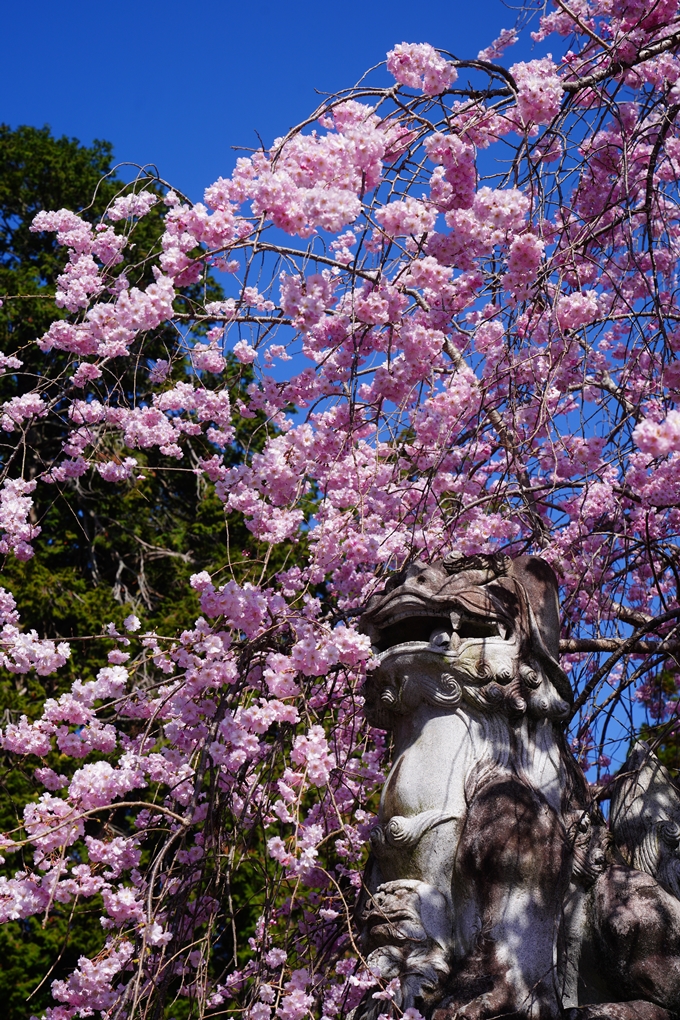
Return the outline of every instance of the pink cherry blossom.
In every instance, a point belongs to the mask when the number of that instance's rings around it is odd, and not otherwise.
[[[559,114],[562,98],[562,84],[555,65],[550,56],[541,59],[518,63],[509,68],[518,86],[517,102],[520,115],[526,123],[532,121],[538,124],[548,124]]]
[[[457,72],[454,66],[442,58],[430,44],[426,43],[417,44],[401,43],[388,53],[387,67],[397,81],[414,89],[419,89],[428,95],[436,95],[446,90],[457,79]]]
[[[125,219],[132,216],[140,218],[148,213],[148,212],[158,200],[157,196],[147,190],[142,192],[123,195],[116,198],[107,211],[107,218],[113,221]]]
[[[376,217],[387,234],[394,237],[402,235],[412,235],[419,237],[433,228],[436,218],[435,212],[421,201],[410,197],[403,200],[392,202],[377,213]]]

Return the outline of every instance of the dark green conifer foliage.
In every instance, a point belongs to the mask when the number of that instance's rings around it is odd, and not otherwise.
[[[188,582],[190,575],[205,568],[222,580],[265,577],[297,554],[294,545],[270,550],[255,540],[236,515],[227,515],[212,486],[193,473],[199,457],[216,453],[203,436],[187,438],[182,462],[166,458],[156,451],[136,451],[145,478],[114,486],[93,472],[65,484],[39,485],[35,495],[35,522],[42,528],[33,559],[23,564],[9,556],[2,562],[1,584],[15,595],[23,626],[45,637],[73,640],[71,661],[54,676],[16,675],[0,670],[0,706],[6,719],[36,716],[45,698],[58,695],[76,678],[90,679],[105,663],[113,642],[102,633],[109,621],[118,624],[133,610],[142,620],[143,627],[170,636],[193,624],[200,610]],[[23,368],[0,376],[0,401],[30,390],[37,373],[55,380],[67,363],[63,352],[42,353],[34,343],[61,314],[51,298],[65,259],[53,236],[28,230],[38,210],[68,208],[96,221],[125,185],[112,169],[112,146],[100,140],[86,148],[75,139],[53,137],[48,127],[0,127],[0,351],[22,358]],[[25,1020],[51,1003],[50,983],[75,968],[79,955],[93,956],[105,940],[97,912],[77,904],[65,904],[43,929],[40,917],[0,926],[0,998],[6,1020]],[[157,329],[129,359],[111,359],[100,382],[100,396],[142,402],[149,359],[165,356],[164,327]],[[37,421],[23,440],[0,431],[0,460],[22,466],[24,478],[43,470],[59,456],[62,438],[57,427]],[[14,828],[23,804],[40,793],[29,768],[6,760],[0,788],[0,832]],[[154,249],[163,230],[163,203],[159,203],[135,228],[137,267],[123,264],[132,285],[146,281],[143,253]],[[235,465],[264,444],[268,426],[262,415],[237,425],[236,439],[224,460]],[[250,368],[230,359],[223,375],[202,380],[210,389],[228,387],[233,400],[252,379]],[[214,300],[222,295],[219,286],[209,277],[183,292],[184,311],[191,313],[193,296],[207,287]],[[88,823],[88,831],[95,836],[106,824],[125,830],[125,817]],[[188,363],[175,365],[167,385],[186,377]],[[16,855],[6,861],[5,874],[13,873],[22,865]],[[47,763],[59,773],[61,756],[55,752]],[[238,923],[252,924],[256,913]]]

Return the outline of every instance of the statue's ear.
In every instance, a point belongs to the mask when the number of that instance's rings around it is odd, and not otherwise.
[[[559,657],[560,624],[557,577],[548,563],[539,557],[533,556],[522,556],[513,560],[509,574],[522,585],[535,619],[535,624],[541,637],[543,646],[551,658],[556,664]]]
[[[573,705],[573,692],[568,678],[556,658],[552,656],[545,644],[532,606],[528,604],[529,625],[532,647],[532,651],[548,678],[559,694],[569,705]]]
[[[562,698],[569,704],[573,704],[573,691],[566,675],[559,665],[559,647],[560,625],[557,577],[548,563],[539,557],[533,556],[522,556],[512,561],[511,569],[509,573],[522,588],[527,601],[532,648],[546,674]]]

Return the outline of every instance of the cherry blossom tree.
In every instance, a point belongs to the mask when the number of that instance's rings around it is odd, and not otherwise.
[[[267,551],[245,573],[200,571],[191,578],[202,615],[181,634],[144,631],[135,613],[107,630],[111,648],[93,680],[79,680],[31,717],[12,718],[3,729],[4,752],[33,769],[39,792],[24,807],[22,827],[3,837],[2,919],[48,916],[55,906],[89,898],[102,909],[102,949],[53,986],[48,1019],[244,1013],[251,1020],[344,1016],[372,981],[354,939],[351,913],[361,879],[367,837],[389,754],[384,732],[368,727],[362,716],[362,677],[373,653],[355,623],[366,599],[396,566],[448,552],[538,552],[552,564],[562,584],[563,660],[575,690],[571,745],[597,790],[639,726],[651,727],[658,745],[673,743],[677,724],[676,660],[680,641],[680,409],[680,304],[676,267],[680,245],[680,17],[677,0],[559,0],[530,23],[537,57],[512,61],[518,31],[508,30],[473,60],[418,43],[400,43],[387,55],[388,74],[324,101],[305,123],[245,158],[195,204],[143,172],[114,199],[96,224],[66,209],[38,212],[32,230],[54,233],[66,256],[55,300],[62,313],[34,342],[45,356],[45,372],[22,375],[22,349],[4,352],[1,366],[24,384],[0,409],[4,439],[0,501],[0,552],[26,562],[44,540],[31,509],[38,490],[96,476],[112,487],[136,484],[148,450],[183,468],[190,437],[205,436],[207,453],[189,464]],[[13,674],[57,672],[77,650],[22,628],[14,598],[1,594],[3,668]],[[31,429],[52,420],[62,437],[49,464],[31,461]],[[228,457],[239,421],[258,415],[260,442],[236,465]],[[143,220],[162,203],[165,229],[159,249],[133,250]],[[252,380],[239,389],[222,384],[229,354]],[[213,301],[202,288],[208,269],[219,272],[227,298]],[[168,338],[163,357],[146,340],[162,325]],[[123,384],[133,363],[139,389]]]

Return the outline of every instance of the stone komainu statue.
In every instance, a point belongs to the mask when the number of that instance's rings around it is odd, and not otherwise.
[[[413,1007],[434,1020],[510,1017],[546,1020],[570,1013],[569,1019],[664,1020],[680,1009],[680,799],[667,774],[646,747],[639,743],[614,786],[608,826],[592,799],[562,732],[572,704],[571,686],[559,665],[559,617],[556,579],[548,563],[536,557],[464,556],[452,554],[429,565],[417,561],[395,576],[369,601],[360,626],[371,637],[379,663],[366,680],[366,713],[369,723],[393,733],[394,761],[383,790],[357,916],[363,950],[383,983],[398,979],[397,1010]],[[376,1020],[387,1004],[369,992],[355,1013],[355,1020]]]

